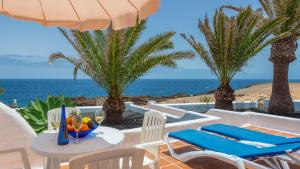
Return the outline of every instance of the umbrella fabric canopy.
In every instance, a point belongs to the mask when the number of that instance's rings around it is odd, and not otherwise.
[[[0,12],[4,15],[23,20],[35,21],[46,26],[57,26],[66,27],[72,29],[78,29],[82,31],[108,28],[111,25],[114,30],[117,30],[129,27],[135,26],[137,22],[146,18],[155,12],[159,8],[160,2],[159,0],[0,0]]]

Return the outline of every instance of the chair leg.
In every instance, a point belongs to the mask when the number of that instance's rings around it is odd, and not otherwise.
[[[154,169],[160,169],[159,160],[160,162],[160,147],[157,147],[155,150],[155,154],[156,154],[155,158]]]
[[[280,160],[281,166],[282,164],[283,169],[290,169],[289,165],[286,161]]]
[[[159,155],[160,151],[160,148],[158,147],[152,147],[154,148],[146,149],[146,150],[150,152],[150,153],[154,156],[153,161],[155,161],[148,166],[152,169],[160,169],[159,160],[160,162],[160,153]]]
[[[282,168],[275,157],[272,158],[272,159],[275,165],[280,169],[282,169]]]
[[[158,161],[157,161],[153,163],[148,165],[149,168],[154,169],[160,169],[160,166]]]
[[[272,158],[272,160],[267,158],[263,159],[265,163],[271,167],[273,168],[271,169],[281,169],[280,166],[276,165],[276,162],[275,164]]]
[[[159,162],[160,161],[156,161],[154,164],[154,169],[160,169]]]
[[[22,158],[23,164],[25,169],[31,169],[30,163],[25,149],[20,149],[20,151]]]

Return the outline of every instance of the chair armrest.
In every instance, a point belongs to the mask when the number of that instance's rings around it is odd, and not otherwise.
[[[16,148],[4,149],[0,150],[0,154],[14,153],[19,152],[21,155],[22,160],[24,168],[25,169],[31,169],[30,164],[26,151],[26,149],[22,147],[18,147]]]
[[[135,147],[139,148],[143,148],[146,149],[160,146],[166,143],[163,142],[165,141],[159,140],[161,141],[157,141],[145,143],[135,145]]]
[[[16,152],[20,152],[24,149],[20,147],[19,148],[15,148],[5,149],[0,150],[0,154],[12,153]]]

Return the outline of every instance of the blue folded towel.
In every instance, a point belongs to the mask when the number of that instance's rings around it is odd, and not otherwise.
[[[300,142],[300,137],[292,138],[290,138],[279,136],[274,135],[261,132],[243,128],[238,127],[230,125],[220,124],[210,124],[212,125],[202,126],[200,130],[218,134],[229,137],[239,140],[243,140],[259,142],[277,145]]]

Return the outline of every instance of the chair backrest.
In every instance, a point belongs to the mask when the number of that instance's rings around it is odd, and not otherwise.
[[[151,142],[158,141],[162,140],[164,132],[166,121],[167,120],[165,116],[162,113],[153,111],[149,111],[144,114],[144,118],[141,135],[140,139],[140,143],[146,143]]]
[[[52,115],[57,114],[60,118],[61,112],[61,108],[57,108],[53,109],[47,112],[48,124],[48,131],[50,131],[54,130],[51,124],[51,119]],[[76,109],[72,107],[66,107],[65,109],[66,113],[66,117],[67,116],[73,112],[71,111],[76,111]]]
[[[153,111],[147,111],[149,112],[145,112],[141,135],[140,138],[140,144],[153,142],[159,141],[163,139],[164,132],[166,121],[167,120],[165,116],[162,113]],[[156,164],[154,164],[159,166],[158,162],[160,158],[159,157],[159,146],[154,146],[146,149],[146,150],[154,156],[154,159],[156,162]],[[154,167],[157,168],[159,167]]]
[[[29,159],[32,166],[37,166],[42,165],[43,159],[31,151],[32,139],[37,135],[33,129],[27,122],[16,110],[9,107],[1,102],[0,103],[0,139],[1,137],[0,146],[0,150],[4,150],[19,147],[25,148],[28,154]],[[5,154],[0,156],[0,166],[6,166],[3,168],[18,168],[23,165],[20,156],[17,154]]]
[[[145,150],[143,149],[138,148],[134,147],[127,147],[125,148],[117,149],[105,151],[94,152],[78,156],[71,159],[69,165],[70,169],[142,169]]]

